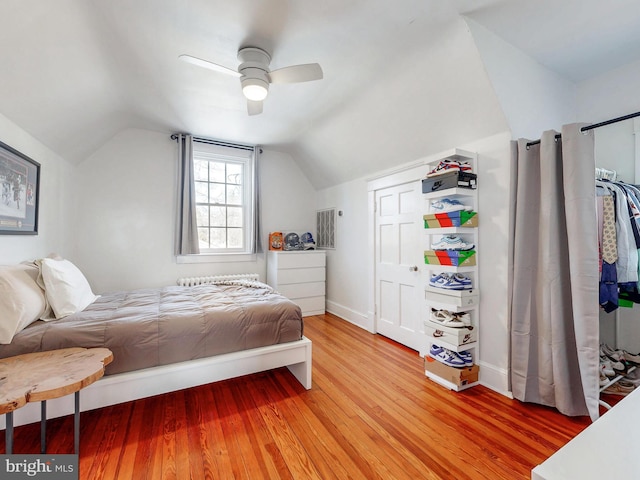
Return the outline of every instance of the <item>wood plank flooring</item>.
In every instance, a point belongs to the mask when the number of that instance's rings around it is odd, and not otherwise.
[[[379,335],[373,335],[329,314],[305,319],[305,335],[313,341],[313,388],[306,392],[285,368],[82,413],[81,425],[80,479],[306,479],[528,479],[532,468],[553,453],[589,424],[587,417],[567,418],[554,410],[509,399],[480,386],[456,394],[426,379],[417,353]],[[69,454],[73,449],[73,420],[71,416],[48,422],[48,452]],[[39,424],[15,428],[14,453],[39,453]],[[4,435],[0,435],[0,451],[4,451]]]

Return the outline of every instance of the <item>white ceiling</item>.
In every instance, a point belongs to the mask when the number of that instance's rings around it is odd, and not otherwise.
[[[291,153],[317,189],[333,185],[509,128],[485,72],[472,38],[461,15],[468,16],[527,53],[543,65],[576,82],[640,58],[640,16],[636,0],[609,1],[591,0],[394,0],[180,0],[3,0],[0,5],[3,27],[0,31],[0,112],[67,160],[78,164],[116,133],[127,128],[142,128],[166,132],[183,131],[221,139],[262,144]],[[293,64],[319,62],[326,77],[319,82],[272,86],[261,116],[248,117],[238,79],[177,61],[178,54],[186,53],[235,68],[237,48],[250,45],[262,47],[272,53],[271,69]]]

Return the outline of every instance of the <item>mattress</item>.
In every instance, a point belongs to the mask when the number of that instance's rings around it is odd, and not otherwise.
[[[0,358],[32,352],[71,347],[107,347],[113,352],[114,361],[106,367],[105,375],[120,373],[254,348],[299,340],[303,334],[303,319],[298,306],[266,285],[258,282],[239,281],[221,285],[177,286],[104,294],[83,311],[55,321],[36,321],[15,336],[11,344],[0,346]]]

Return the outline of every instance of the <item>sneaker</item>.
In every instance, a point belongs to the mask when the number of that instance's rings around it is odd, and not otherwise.
[[[599,386],[602,387],[606,385],[610,382],[610,380],[600,369],[599,378]]]
[[[472,288],[471,281],[469,278],[459,274],[451,275],[444,273],[432,274],[428,284],[432,287],[450,290],[468,290]]]
[[[457,235],[448,235],[442,237],[439,242],[434,243],[430,246],[434,250],[460,250],[464,251],[473,249],[475,245],[471,243],[466,243],[462,238]]]
[[[617,382],[604,389],[602,393],[606,393],[607,394],[625,396],[632,392],[635,389],[634,385],[624,381],[625,380],[621,380]]]
[[[454,318],[461,322],[466,326],[467,326],[471,325],[471,321],[470,314],[467,312],[455,312],[457,313],[453,313]]]
[[[628,363],[630,363],[637,366],[640,366],[640,354],[634,354],[630,353],[625,350],[623,350],[624,360]]]
[[[470,366],[473,365],[473,357],[470,351],[460,351],[462,352],[457,352],[457,355],[464,361],[466,366]]]
[[[463,287],[462,289],[472,289],[472,282],[470,278],[459,273],[455,274],[451,276],[451,281]]]
[[[457,353],[445,348],[433,344],[430,349],[429,356],[435,359],[448,366],[455,367],[465,367],[465,361],[457,355]]]
[[[600,360],[600,370],[605,376],[610,377],[615,377],[616,375],[615,371],[613,370],[611,362],[607,357],[602,357],[601,355]]]
[[[426,175],[427,178],[440,175],[449,172],[453,171],[472,172],[472,167],[466,162],[462,163],[454,160],[446,159],[439,162],[439,164]]]
[[[455,199],[443,198],[444,199],[435,200],[431,202],[431,211],[435,213],[444,213],[465,210],[469,211],[472,210],[472,206],[467,206],[463,204],[459,201]]]
[[[444,326],[455,328],[461,328],[467,326],[462,320],[457,317],[457,314],[450,312],[446,310],[440,310],[431,308],[431,312],[430,319],[432,322],[440,324]]]

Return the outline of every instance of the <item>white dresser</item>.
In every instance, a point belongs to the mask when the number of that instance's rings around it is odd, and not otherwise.
[[[269,251],[267,259],[267,283],[276,290],[300,306],[303,316],[325,314],[325,272],[326,258],[325,251],[319,250],[308,250],[306,251]]]

